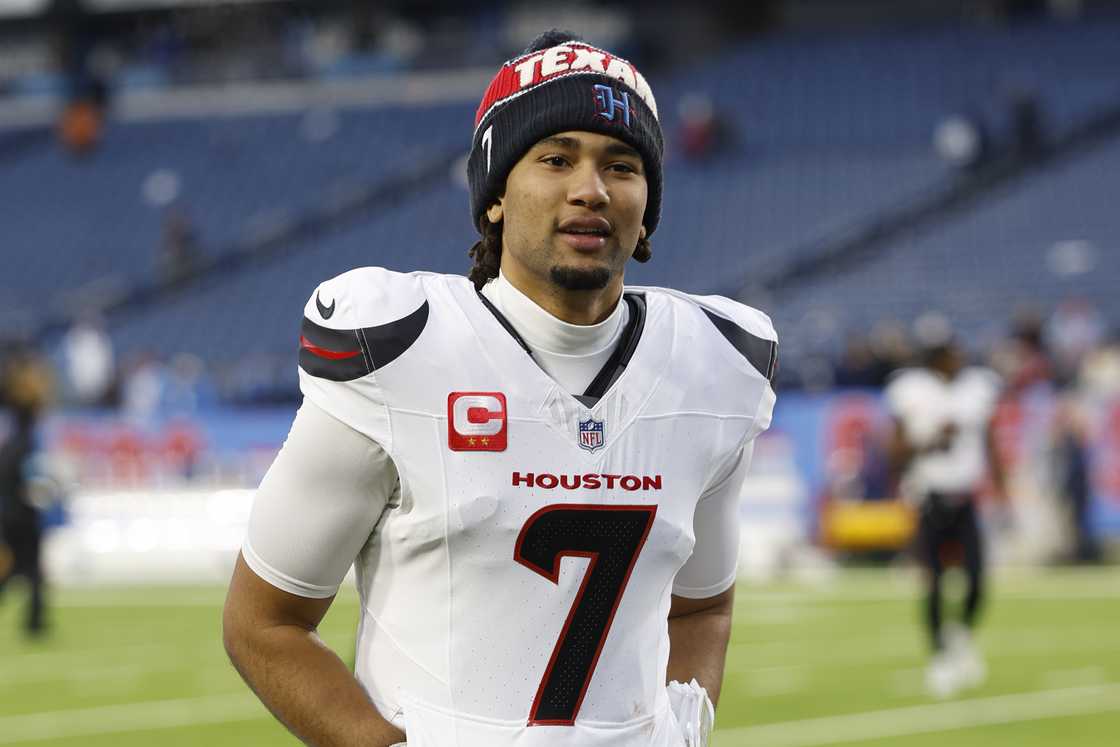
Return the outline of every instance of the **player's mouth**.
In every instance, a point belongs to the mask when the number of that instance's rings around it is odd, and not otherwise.
[[[599,250],[605,247],[613,230],[609,221],[601,217],[575,217],[566,219],[559,224],[558,232],[569,245],[579,251],[590,252]]]

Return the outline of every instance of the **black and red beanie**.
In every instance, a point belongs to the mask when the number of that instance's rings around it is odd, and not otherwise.
[[[503,194],[507,175],[520,158],[539,140],[563,131],[589,131],[612,136],[633,146],[642,156],[648,189],[647,204],[643,224],[651,236],[659,221],[662,191],[663,134],[659,123],[655,99],[646,80],[631,63],[563,32],[551,31],[541,35],[522,55],[506,62],[490,83],[478,109],[468,166],[472,218],[476,229],[485,210]]]

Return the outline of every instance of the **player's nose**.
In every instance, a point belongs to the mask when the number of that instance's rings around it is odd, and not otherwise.
[[[591,164],[581,164],[572,170],[568,186],[568,200],[570,204],[596,209],[604,208],[610,201],[610,196],[606,184],[597,168]]]

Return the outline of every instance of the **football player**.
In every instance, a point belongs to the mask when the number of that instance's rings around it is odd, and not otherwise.
[[[890,449],[892,465],[904,494],[919,504],[918,553],[926,572],[925,618],[933,654],[926,673],[926,689],[936,697],[950,697],[963,688],[977,686],[986,678],[986,668],[970,636],[983,602],[984,552],[975,496],[985,475],[990,473],[999,503],[1006,504],[1005,477],[995,450],[992,419],[1001,389],[997,374],[986,368],[964,365],[963,354],[946,330],[942,338],[931,342],[924,351],[924,366],[899,371],[885,390],[886,403],[895,420]],[[946,548],[960,548],[968,584],[961,623],[943,625],[942,593]]]
[[[498,71],[479,106],[468,166],[472,216],[481,233],[469,278],[362,268],[321,283],[307,302],[300,340],[300,378],[304,399],[286,442],[260,487],[225,606],[224,637],[228,653],[248,683],[278,718],[308,744],[389,745],[405,739],[410,747],[538,746],[689,747],[706,744],[723,675],[739,541],[738,499],[756,437],[771,423],[776,335],[765,314],[724,298],[623,285],[628,260],[648,261],[661,206],[663,141],[652,91],[631,63],[565,34],[550,31]],[[314,634],[351,563],[356,566],[361,605],[354,675]]]
[[[34,353],[20,350],[14,353],[0,365],[0,416],[8,415],[11,425],[6,435],[0,438],[0,595],[12,576],[23,576],[29,584],[29,594],[25,630],[30,637],[42,636],[48,629],[45,592],[46,581],[42,561],[43,530],[42,505],[36,499],[36,486],[37,424],[51,400],[53,387],[51,372],[44,360]]]

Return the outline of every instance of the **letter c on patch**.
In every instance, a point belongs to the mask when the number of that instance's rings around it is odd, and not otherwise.
[[[505,395],[500,392],[451,392],[448,398],[448,429],[449,447],[456,451],[503,451],[507,444],[507,416]]]

